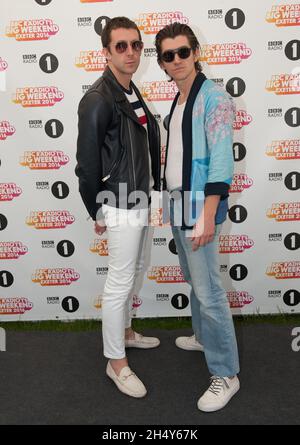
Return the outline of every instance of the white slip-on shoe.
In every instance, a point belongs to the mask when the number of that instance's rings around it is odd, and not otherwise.
[[[189,337],[188,336],[184,336],[176,338],[175,342],[176,346],[182,349],[190,351],[204,351],[204,349],[203,345],[196,340],[195,335]]]
[[[123,367],[119,375],[116,374],[111,365],[109,360],[106,369],[106,375],[112,379],[120,391],[127,395],[137,398],[140,398],[145,396],[147,392],[146,388],[142,382],[128,366]]]
[[[148,349],[157,347],[160,345],[160,341],[158,338],[154,337],[149,337],[143,336],[143,335],[136,332],[134,332],[134,339],[126,339],[125,337],[125,348],[129,348],[131,347],[135,348]]]
[[[211,383],[208,389],[198,401],[197,405],[199,410],[206,412],[213,412],[222,409],[230,400],[237,392],[240,388],[239,378],[236,376],[232,379],[225,377],[211,376]]]

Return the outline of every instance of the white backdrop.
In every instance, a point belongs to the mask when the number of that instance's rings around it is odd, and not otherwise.
[[[169,110],[176,90],[158,67],[153,43],[156,32],[172,20],[189,24],[195,31],[202,46],[201,59],[205,74],[226,88],[234,96],[237,107],[234,141],[235,175],[230,202],[229,217],[224,225],[220,239],[220,265],[229,300],[234,314],[258,313],[300,312],[299,280],[300,276],[299,234],[300,204],[299,200],[300,114],[299,96],[300,90],[300,4],[294,1],[270,1],[234,2],[230,0],[159,0],[14,0],[1,0],[0,95],[0,320],[33,320],[101,317],[101,297],[107,271],[107,249],[105,236],[97,238],[79,195],[77,179],[74,174],[77,130],[77,105],[84,92],[102,74],[105,64],[101,51],[100,34],[107,20],[115,15],[126,15],[136,21],[141,30],[145,46],[141,66],[134,79],[161,125],[163,150],[166,138],[162,123]],[[153,240],[149,240],[147,265],[143,287],[134,299],[133,312],[138,317],[181,316],[190,314],[188,286],[183,281],[170,229],[161,225],[160,212],[153,215],[155,227]]]

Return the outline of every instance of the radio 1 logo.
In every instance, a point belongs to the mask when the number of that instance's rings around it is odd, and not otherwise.
[[[12,241],[8,242],[0,242],[0,260],[18,259],[23,255],[27,254],[28,252],[28,248],[22,242],[18,241]]]
[[[282,140],[272,141],[267,147],[266,151],[266,155],[271,157],[275,157],[276,160],[285,160],[300,159],[300,139],[296,139],[292,140]]]
[[[47,86],[45,87],[31,87],[17,88],[13,100],[14,104],[19,104],[23,107],[35,107],[52,106],[61,101],[64,97],[64,93],[54,86]]]
[[[3,140],[7,140],[5,139],[9,136],[11,136],[16,132],[15,127],[12,126],[9,121],[0,121],[0,141]]]
[[[62,151],[57,150],[55,151],[26,151],[22,157],[20,157],[20,165],[27,167],[31,170],[57,170],[68,163],[71,159]]]
[[[185,283],[185,280],[180,266],[153,266],[148,272],[148,279],[151,280],[155,280],[157,284],[168,283]]]
[[[266,17],[266,21],[270,23],[274,23],[278,27],[291,26],[295,26],[300,25],[300,4],[286,4],[284,5],[273,5],[270,11],[267,12]]]
[[[97,254],[100,256],[108,256],[108,243],[107,239],[96,239],[91,243],[90,248],[90,252]]]
[[[235,119],[233,125],[233,129],[236,130],[240,130],[245,126],[249,125],[252,121],[253,119],[251,115],[249,114],[244,110],[237,110],[236,112]]]
[[[250,239],[248,235],[220,235],[219,238],[219,253],[221,254],[238,253],[242,253],[246,250],[249,249],[254,246],[254,240]]]
[[[241,43],[221,43],[202,45],[200,53],[200,61],[205,62],[209,65],[232,64],[240,64],[244,60],[248,59],[252,55],[252,50],[245,45],[247,44],[239,42]]]
[[[74,269],[68,268],[47,268],[43,269],[38,269],[33,273],[32,278],[32,282],[39,284],[42,286],[56,286],[69,285],[74,282],[78,280],[80,276]]]
[[[92,50],[88,51],[80,51],[80,56],[76,59],[75,66],[79,68],[81,68],[88,72],[99,71],[104,71],[107,64],[107,62],[103,52],[103,50]]]
[[[57,210],[59,211],[51,210],[46,211],[31,211],[30,216],[26,218],[26,224],[36,229],[64,229],[69,225],[75,223],[75,216],[71,215],[69,211],[65,210]]]
[[[284,203],[273,203],[271,209],[268,209],[267,213],[267,217],[271,219],[275,219],[276,222],[293,221],[299,221],[300,219],[300,202],[292,202],[288,203],[282,202]]]
[[[183,12],[176,11],[159,12],[140,13],[139,18],[135,20],[136,23],[139,29],[145,33],[143,34],[156,34],[163,28],[167,25],[177,22],[184,24],[188,24],[189,22],[188,18],[184,16]]]
[[[30,41],[47,40],[58,33],[59,29],[58,25],[54,23],[52,19],[31,19],[29,20],[17,20],[11,21],[9,26],[7,26],[6,31],[6,36],[9,37],[14,38],[18,41]]]
[[[4,298],[0,297],[0,315],[19,315],[23,314],[27,311],[31,310],[33,307],[33,303],[26,298],[22,297],[14,297]]]
[[[143,82],[141,90],[142,95],[146,100],[150,102],[161,101],[172,101],[175,97],[178,92],[175,82],[161,81],[152,81],[148,82]]]
[[[278,279],[296,279],[300,278],[300,261],[289,261],[287,262],[273,262],[271,266],[267,268],[266,275]]]
[[[300,94],[300,73],[294,74],[280,74],[272,75],[271,79],[266,83],[266,90],[274,93],[277,95],[281,95]]]
[[[22,189],[19,187],[14,183],[0,183],[0,202],[3,201],[11,201],[15,198],[20,196],[22,193]]]

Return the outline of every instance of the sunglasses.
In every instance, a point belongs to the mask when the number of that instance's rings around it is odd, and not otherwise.
[[[130,44],[133,51],[137,52],[141,52],[143,48],[144,45],[142,41],[138,40],[133,41],[128,43],[127,41],[120,41],[115,44],[114,45],[117,53],[121,54],[125,52],[128,49],[129,43]]]
[[[168,50],[163,53],[161,57],[164,62],[169,63],[173,62],[175,58],[175,54],[178,54],[179,58],[182,59],[186,59],[190,56],[192,48],[184,46],[173,50]]]

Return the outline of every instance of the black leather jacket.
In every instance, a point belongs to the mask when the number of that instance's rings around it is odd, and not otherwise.
[[[138,90],[132,82],[131,85],[142,104],[147,117],[147,132],[139,122],[138,118],[111,70],[107,67],[102,77],[95,82],[81,100],[79,105],[78,116],[77,166],[74,171],[79,178],[79,191],[90,216],[95,220],[97,213],[103,202],[101,197],[100,202],[96,202],[97,194],[102,191],[114,192],[117,207],[126,208],[132,208],[136,203],[132,200],[132,192],[142,191],[149,195],[149,149],[151,157],[152,173],[154,180],[154,190],[160,190],[160,136],[158,124],[146,106]],[[119,193],[119,183],[127,183],[127,193]],[[130,202],[128,203],[128,194],[131,194]],[[102,216],[100,211],[97,220]]]

